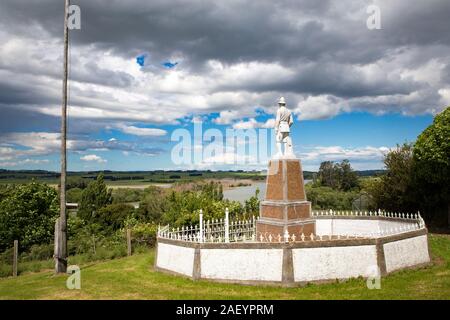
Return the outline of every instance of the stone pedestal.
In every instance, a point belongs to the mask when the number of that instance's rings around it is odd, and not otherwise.
[[[290,234],[294,234],[298,237],[302,232],[307,236],[315,233],[315,221],[311,217],[311,203],[307,201],[305,192],[303,175],[301,163],[299,159],[281,159],[270,161],[266,181],[266,194],[264,199],[260,205],[260,219],[257,221],[256,232],[257,239],[260,240],[261,234],[266,242],[269,235],[275,238],[279,235],[283,236],[286,230]]]

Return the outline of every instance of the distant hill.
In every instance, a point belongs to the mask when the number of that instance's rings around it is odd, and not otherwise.
[[[383,170],[380,169],[376,170],[364,170],[356,171],[357,175],[362,177],[377,176],[383,175],[386,171],[387,170]]]
[[[173,183],[179,181],[189,181],[205,179],[222,179],[226,178],[239,179],[263,180],[266,176],[258,171],[254,171],[232,170],[228,171],[194,170],[176,170],[166,171],[162,170],[148,171],[115,171],[108,170],[104,171],[72,171],[68,172],[68,178],[75,177],[88,180],[95,179],[98,174],[102,172],[106,181],[121,183],[128,181],[131,183],[143,182],[160,183]],[[57,184],[61,175],[57,172],[42,170],[12,170],[0,169],[0,183],[20,183],[27,182],[34,179],[48,183]],[[377,176],[383,174],[385,170],[362,170],[355,172],[362,177]],[[303,171],[304,178],[310,180],[316,172],[312,171]]]

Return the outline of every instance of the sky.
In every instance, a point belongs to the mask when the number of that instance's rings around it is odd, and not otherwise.
[[[201,169],[220,170],[237,169],[260,170],[266,166],[268,160],[262,157],[255,159],[224,139],[222,153],[204,155],[204,149],[218,142],[194,136],[194,127],[201,124],[203,132],[224,133],[230,129],[254,130],[272,137],[273,133],[268,131],[273,125],[279,97],[284,96],[294,116],[292,135],[296,155],[302,159],[303,169],[316,171],[321,161],[349,159],[355,169],[383,169],[383,155],[397,144],[412,142],[433,120],[433,116],[450,104],[450,2],[446,0],[413,1],[409,0],[362,1],[296,0],[164,1],[72,0],[81,10],[81,30],[70,30],[70,55],[68,127],[68,170],[170,170]],[[59,170],[60,124],[63,53],[63,0],[1,0],[0,5],[0,168]],[[174,160],[174,150],[179,150],[180,140],[175,139],[180,129],[192,137],[180,148],[192,159],[191,164]],[[372,13],[367,11],[369,4],[380,8],[380,29],[369,29],[366,24]],[[259,136],[256,142],[249,138],[248,143],[262,148]],[[143,67],[135,60],[143,54],[146,59]],[[240,163],[226,162],[231,159],[244,159]],[[202,161],[193,161],[200,153]]]

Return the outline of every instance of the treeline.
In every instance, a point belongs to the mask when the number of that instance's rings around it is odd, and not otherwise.
[[[360,184],[357,172],[353,170],[349,161],[344,159],[341,163],[337,162],[326,161],[321,163],[318,173],[313,177],[313,182],[306,185],[306,190],[307,198],[312,204],[313,209],[353,210],[353,202],[358,196],[361,190]]]
[[[68,179],[67,201],[80,203],[77,215],[70,215],[68,221],[68,248],[70,256],[85,255],[88,259],[111,258],[127,254],[124,238],[125,229],[132,229],[134,240],[147,246],[154,243],[158,224],[178,227],[198,224],[198,212],[202,208],[205,219],[222,219],[227,206],[232,218],[248,218],[259,214],[258,193],[243,204],[223,199],[223,192],[221,183],[191,183],[169,189],[150,187],[144,190],[123,189],[112,191],[107,188],[103,174],[99,174],[95,180],[87,181],[79,177]],[[448,226],[450,211],[450,107],[435,117],[433,123],[420,135],[415,143],[400,145],[386,154],[384,161],[386,171],[376,178],[359,177],[347,159],[337,163],[327,161],[322,163],[312,183],[306,185],[307,196],[315,209],[351,210],[358,201],[361,207],[363,194],[366,210],[382,209],[395,212],[414,213],[419,211],[429,226]],[[59,214],[59,199],[57,191],[48,185],[34,181],[23,185],[0,185],[0,253],[0,265],[11,257],[9,250],[14,240],[19,240],[23,259],[50,259],[53,254],[52,245],[55,221]],[[137,210],[127,202],[140,202]]]
[[[387,172],[367,186],[375,206],[391,211],[400,212],[420,212],[429,226],[444,227],[450,225],[450,106],[434,117],[433,124],[422,132],[415,143],[406,143],[389,152],[385,157],[384,162]]]
[[[82,256],[88,261],[126,256],[125,230],[131,228],[134,242],[145,247],[151,246],[155,242],[158,225],[169,224],[173,227],[198,224],[199,210],[203,210],[205,220],[224,218],[225,207],[229,208],[231,218],[239,218],[250,217],[258,214],[259,202],[256,194],[243,204],[223,199],[222,184],[214,182],[189,184],[180,190],[168,190],[152,186],[144,190],[122,189],[113,191],[106,186],[103,175],[101,173],[96,180],[87,183],[82,179],[73,179],[68,182],[68,194],[73,196],[75,190],[78,197],[79,208],[77,214],[70,214],[68,218],[68,253],[72,258]],[[28,184],[20,185],[0,186],[0,276],[10,274],[11,247],[14,240],[19,240],[22,261],[37,259],[51,259],[53,255],[54,224],[59,214],[59,196],[55,189],[45,184],[34,181]],[[127,204],[130,200],[139,202],[139,209]]]
[[[338,163],[328,161],[322,162],[312,184],[306,185],[307,197],[315,209],[364,210],[376,210],[380,209],[392,212],[413,213],[420,212],[429,226],[438,228],[450,226],[450,106],[435,117],[433,123],[420,134],[415,143],[406,143],[391,150],[386,154],[384,160],[385,170],[377,172],[378,176],[372,177],[358,177],[358,173],[352,169],[348,159]]]

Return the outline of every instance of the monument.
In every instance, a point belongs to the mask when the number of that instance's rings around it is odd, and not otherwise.
[[[259,217],[231,219],[227,208],[224,213],[224,219],[203,220],[203,210],[198,211],[199,224],[175,229],[168,225],[158,227],[155,267],[158,271],[189,277],[194,280],[202,279],[230,283],[295,286],[313,282],[320,282],[361,277],[376,278],[402,269],[427,265],[431,262],[428,247],[427,229],[420,214],[398,213],[387,212],[380,209],[372,212],[321,210],[311,211],[311,203],[306,199],[301,161],[294,154],[290,133],[294,121],[284,98],[280,98],[275,125],[277,152],[269,162],[265,198],[261,203]]]
[[[266,181],[266,192],[264,200],[260,203],[260,218],[257,222],[256,228],[257,238],[262,241],[267,241],[269,236],[273,237],[277,235],[292,234],[315,234],[315,223],[311,215],[311,203],[307,201],[304,186],[304,182],[301,161],[295,156],[290,135],[290,129],[293,124],[293,117],[291,111],[287,108],[285,98],[281,97],[278,102],[279,107],[277,112],[275,126],[277,153],[269,162]],[[284,144],[284,153],[282,147]]]

